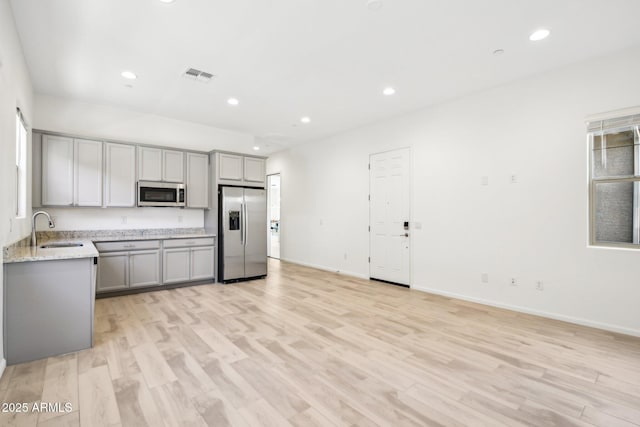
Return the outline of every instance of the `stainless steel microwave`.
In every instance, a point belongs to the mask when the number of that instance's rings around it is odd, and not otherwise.
[[[138,181],[137,193],[138,195],[138,206],[173,207],[185,207],[185,185],[180,183],[145,181]]]

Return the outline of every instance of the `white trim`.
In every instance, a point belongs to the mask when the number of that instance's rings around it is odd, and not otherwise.
[[[640,114],[640,106],[634,106],[636,107],[631,107],[617,110],[600,113],[590,115],[584,118],[586,123],[591,122],[616,118]]]
[[[335,268],[330,267],[291,259],[285,258],[280,258],[280,261],[283,261],[303,266],[317,269],[321,270],[335,273],[343,275],[350,276],[362,279],[369,280],[368,276],[363,274],[347,271],[339,270]]]
[[[6,359],[2,358],[0,361],[0,377],[1,379],[4,372],[6,367]]]
[[[634,329],[575,317],[533,309],[525,307],[502,303],[490,300],[482,299],[430,288],[416,287],[410,288],[424,292],[453,298],[514,311],[575,324],[623,334],[633,336],[640,337],[640,329]]]

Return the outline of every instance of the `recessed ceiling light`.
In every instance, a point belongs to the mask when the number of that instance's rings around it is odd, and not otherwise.
[[[234,98],[229,98],[227,101],[227,103],[233,106],[237,106],[239,103],[238,99]]]
[[[551,32],[547,29],[538,29],[529,36],[529,40],[534,41],[539,41],[544,39],[548,37],[550,33]]]
[[[380,10],[382,8],[383,4],[382,0],[368,0],[367,2],[367,6],[369,10],[374,11]]]
[[[259,146],[255,146],[254,145],[253,150],[258,151],[260,150],[260,147]]]
[[[310,123],[311,119],[309,117],[305,116],[300,119],[301,122],[306,124]]]
[[[159,0],[163,3],[168,3],[166,4],[170,3],[172,3],[175,1],[173,0]]]
[[[395,89],[391,87],[388,87],[384,89],[383,92],[384,95],[389,96],[395,94]]]
[[[137,75],[134,73],[130,71],[124,71],[121,73],[122,77],[123,77],[127,79],[132,79],[132,80],[137,78]]]

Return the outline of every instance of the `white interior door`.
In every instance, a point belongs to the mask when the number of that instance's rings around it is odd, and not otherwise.
[[[280,174],[267,175],[268,206],[267,219],[267,238],[268,256],[272,258],[280,259],[280,189],[281,183]]]
[[[403,285],[410,285],[410,232],[409,228],[410,212],[410,149],[406,148],[377,154],[370,155],[370,278],[382,280]]]

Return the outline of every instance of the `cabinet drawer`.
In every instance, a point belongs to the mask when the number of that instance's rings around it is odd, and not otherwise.
[[[170,239],[164,241],[164,248],[188,247],[193,246],[212,246],[215,244],[215,240],[212,236],[208,238],[192,238]]]
[[[100,252],[123,251],[137,250],[152,249],[159,249],[160,245],[160,240],[149,240],[147,241],[131,241],[109,242],[103,242],[95,243],[96,248]]]

